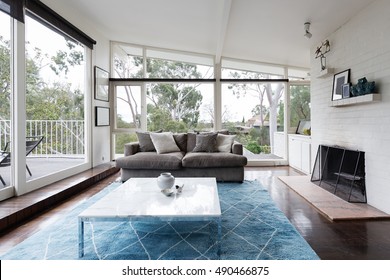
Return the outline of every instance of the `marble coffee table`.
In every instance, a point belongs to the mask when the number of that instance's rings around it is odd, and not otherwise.
[[[180,185],[184,184],[182,192],[178,193],[174,192],[171,196],[165,196],[160,190],[157,185],[157,178],[131,178],[120,186],[107,195],[102,198],[79,214],[78,218],[79,222],[79,257],[84,256],[84,223],[88,221],[141,221],[205,221],[213,221],[217,223],[218,229],[218,255],[220,254],[221,238],[221,211],[216,180],[215,178],[175,178],[175,184]]]

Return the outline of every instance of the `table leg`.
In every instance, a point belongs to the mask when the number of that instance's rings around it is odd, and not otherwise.
[[[78,233],[79,231],[79,258],[83,257],[84,255],[84,220],[81,218],[79,218]]]
[[[218,226],[218,250],[217,252],[219,258],[221,255],[221,243],[222,233],[221,218],[218,218],[217,222]]]

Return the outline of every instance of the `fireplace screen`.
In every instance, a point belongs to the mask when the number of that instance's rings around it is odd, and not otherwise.
[[[361,151],[356,151],[350,150],[340,147],[328,146],[320,145],[317,152],[316,160],[312,174],[311,181],[324,189],[349,202],[367,203],[365,183],[365,153]]]

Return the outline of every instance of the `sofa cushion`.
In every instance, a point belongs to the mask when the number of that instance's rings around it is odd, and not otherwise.
[[[156,151],[150,136],[150,133],[148,132],[136,132],[138,139],[139,144],[141,153],[142,152],[149,152]]]
[[[194,152],[190,152],[185,155],[182,161],[183,167],[200,168],[215,167],[230,167],[245,166],[247,163],[247,158],[244,156],[228,153],[212,153]]]
[[[217,137],[218,133],[208,133],[206,134],[200,134],[196,135],[196,144],[192,152],[210,152],[210,153],[218,151],[217,150]]]
[[[187,135],[187,152],[191,152],[195,147],[196,143],[196,135],[198,134],[190,132]]]
[[[157,169],[176,170],[182,168],[182,162],[183,154],[182,152],[178,152],[163,154],[158,154],[155,152],[139,152],[137,154],[116,159],[116,165],[118,168],[137,169]]]
[[[236,136],[234,135],[217,134],[217,150],[220,152],[225,152],[230,153],[232,150],[232,146],[234,142],[234,140]]]
[[[177,145],[180,149],[181,151],[186,152],[187,152],[187,133],[179,133],[177,134],[173,134],[174,139]]]
[[[180,152],[180,150],[175,141],[172,133],[168,132],[164,132],[166,133],[150,133],[150,136],[154,146],[158,154],[161,154],[175,152]]]

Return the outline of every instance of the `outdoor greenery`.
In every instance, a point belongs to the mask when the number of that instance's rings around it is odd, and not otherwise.
[[[76,131],[67,124],[60,123],[61,121],[72,120],[84,121],[84,93],[77,89],[73,89],[71,81],[66,81],[66,77],[71,67],[82,64],[84,59],[83,51],[76,50],[76,44],[70,41],[64,39],[64,44],[65,48],[57,51],[55,55],[50,56],[42,50],[33,46],[27,41],[26,46],[26,120],[29,122],[34,120],[45,121],[60,121],[55,123],[50,122],[50,128],[48,122],[44,122],[39,125],[27,125],[26,130],[26,135],[43,135],[47,139],[51,139],[50,147],[54,153],[60,153],[65,150],[69,152],[79,152],[80,142],[83,147],[83,137],[84,131],[83,127]],[[9,139],[10,135],[11,95],[11,79],[10,64],[11,58],[10,45],[9,41],[0,36],[0,63],[1,67],[0,76],[0,120],[3,124],[0,133],[3,139]],[[51,71],[56,78],[54,82],[46,78],[42,71]],[[52,133],[65,130],[69,131],[60,136]],[[44,149],[47,142],[47,140],[40,145],[40,149]],[[73,133],[73,140],[60,138],[68,137]]]
[[[244,83],[230,85],[229,88],[238,99],[243,98],[247,95],[255,96],[258,101],[251,110],[253,116],[260,120],[260,126],[248,126],[245,119],[240,122],[233,122],[227,118],[223,120],[223,127],[228,129],[230,133],[237,135],[237,140],[243,144],[246,149],[256,154],[272,152],[274,132],[284,129],[284,103],[282,97],[285,91],[284,83]],[[199,131],[211,130],[214,122],[206,123],[199,121],[199,111],[203,98],[202,93],[198,90],[199,84],[169,83],[152,83],[147,86],[147,126],[149,131],[155,131],[159,130],[176,132]],[[149,78],[165,78],[180,79],[203,78],[196,65],[179,62],[157,59],[147,59],[147,72]],[[296,126],[299,120],[310,118],[310,94],[308,86],[291,86],[291,124]],[[115,57],[116,73],[119,77],[142,77],[142,58],[134,56],[129,56],[125,60]],[[140,106],[135,101],[136,99],[131,91],[131,87],[127,87],[127,99],[124,100],[133,116],[132,124],[118,115],[119,127],[140,128]],[[263,79],[282,78],[266,74],[243,71],[231,71],[231,78],[244,79]],[[116,134],[116,153],[122,153],[124,144],[128,142],[137,140],[135,134]],[[213,117],[213,108],[209,107],[209,114]],[[239,127],[245,128],[243,131]]]

